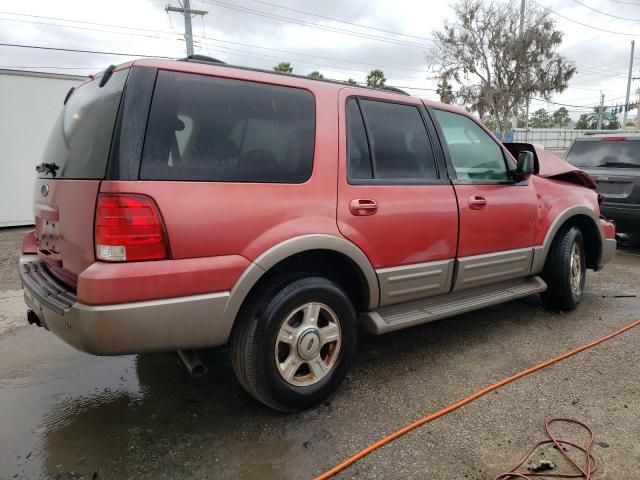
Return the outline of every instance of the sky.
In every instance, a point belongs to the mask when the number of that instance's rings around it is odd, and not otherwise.
[[[351,78],[363,83],[369,70],[378,68],[384,71],[388,85],[398,86],[421,98],[436,99],[433,60],[433,32],[455,18],[451,2],[420,0],[191,0],[191,8],[208,11],[206,15],[193,17],[195,53],[211,56],[232,64],[269,69],[281,61],[291,62],[295,73],[306,74],[316,69],[329,78],[344,80]],[[184,20],[180,14],[165,12],[167,1],[178,7],[178,0],[112,0],[108,2],[91,0],[0,0],[0,43],[122,53],[132,56],[72,52],[0,46],[0,67],[70,74],[85,75],[142,55],[185,57]],[[532,101],[530,111],[545,107],[553,112],[564,103],[574,119],[600,101],[601,91],[605,96],[605,105],[623,104],[626,92],[631,40],[640,36],[640,0],[537,0],[538,5],[549,9],[558,29],[565,33],[559,51],[575,64],[578,70],[565,92],[552,95],[552,103]],[[640,77],[640,48],[638,44],[635,56],[634,76]],[[640,79],[632,82],[632,100],[640,86]]]

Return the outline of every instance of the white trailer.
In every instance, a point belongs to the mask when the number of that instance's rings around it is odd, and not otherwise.
[[[42,161],[42,153],[54,122],[62,108],[64,99],[69,89],[84,81],[86,77],[25,71],[0,69],[0,227],[27,225],[33,224],[33,184],[36,177],[35,167]]]

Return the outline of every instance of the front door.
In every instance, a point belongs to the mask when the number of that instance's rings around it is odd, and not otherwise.
[[[529,275],[532,260],[538,204],[536,193],[531,182],[515,182],[511,174],[511,158],[504,148],[472,118],[464,114],[446,110],[432,109],[448,159],[448,165],[458,200],[460,215],[460,234],[457,253],[458,265],[455,289],[459,290]]]
[[[339,230],[368,256],[378,274],[381,290],[381,305],[393,304],[448,292],[451,286],[458,231],[458,216],[455,192],[446,177],[443,154],[437,142],[435,131],[421,102],[409,97],[398,103],[396,95],[372,92],[362,97],[362,89],[343,89],[340,100],[340,158],[337,220]]]

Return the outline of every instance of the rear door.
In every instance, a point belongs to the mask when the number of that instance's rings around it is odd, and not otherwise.
[[[340,232],[363,250],[377,270],[381,289],[381,305],[391,304],[449,292],[457,240],[458,213],[454,191],[444,172],[444,163],[433,128],[420,101],[409,97],[399,100],[394,96],[381,93],[362,96],[362,89],[342,89],[339,100],[340,122],[340,158],[337,219]]]
[[[460,232],[457,255],[458,261],[457,276],[455,280],[455,291],[528,275],[532,260],[538,205],[537,197],[533,184],[527,181],[517,183],[513,181],[506,151],[496,140],[469,116],[447,110],[431,109],[437,122],[443,146],[446,150],[450,172],[457,196],[460,214]]]
[[[94,213],[97,196],[101,181],[105,176],[119,105],[130,69],[123,69],[114,72],[108,82],[101,87],[99,78],[77,87],[64,106],[52,130],[40,164],[34,192],[35,234],[39,257],[49,264],[51,270],[60,280],[73,285],[79,273],[94,262]]]

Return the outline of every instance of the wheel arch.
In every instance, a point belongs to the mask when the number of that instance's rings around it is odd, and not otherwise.
[[[597,268],[600,264],[605,236],[603,229],[599,221],[598,217],[592,209],[584,206],[574,206],[563,211],[554,221],[546,233],[543,245],[534,249],[534,256],[532,268],[532,273],[535,274],[539,273],[543,270],[545,262],[552,245],[558,234],[562,229],[568,226],[576,226],[581,230],[584,241],[588,268]]]
[[[287,267],[304,266],[306,271],[311,268],[311,273],[319,274],[337,267],[340,274],[337,283],[344,282],[343,286],[356,305],[356,309],[372,310],[378,307],[380,293],[377,275],[367,256],[353,243],[336,236],[323,234],[312,234],[289,239],[271,248],[259,256],[243,273],[232,289],[223,316],[223,323],[232,326],[240,309],[250,294],[272,275],[286,271]],[[359,280],[357,286],[351,285],[355,279]],[[362,289],[359,293],[356,288]]]

